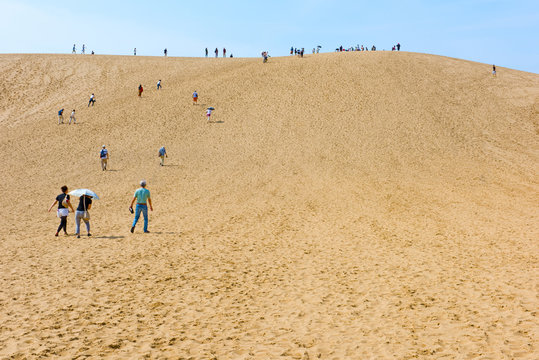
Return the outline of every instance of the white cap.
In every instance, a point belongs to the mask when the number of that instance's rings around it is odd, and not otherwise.
[[[141,180],[140,183],[141,186],[145,186],[146,184],[146,180]]]
[[[107,146],[103,145],[102,144],[102,148],[105,148]]]

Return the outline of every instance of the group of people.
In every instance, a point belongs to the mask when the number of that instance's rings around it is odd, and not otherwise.
[[[357,51],[369,51],[368,45],[366,48],[364,45],[359,46],[359,44],[358,43],[355,47],[345,48],[341,45],[340,47],[335,49],[336,52],[340,52]],[[375,45],[373,45],[370,50],[372,51],[376,51],[377,49]]]
[[[57,212],[57,216],[61,221],[54,236],[58,236],[62,229],[66,236],[69,235],[67,231],[67,221],[69,214],[69,210],[75,213],[75,218],[76,226],[75,235],[80,238],[80,230],[81,220],[85,223],[88,237],[92,236],[90,232],[90,216],[89,211],[92,206],[92,195],[81,195],[79,198],[79,203],[75,211],[71,202],[71,195],[68,194],[68,186],[61,186],[61,193],[55,199],[47,211],[50,212],[55,205],[58,204]],[[149,233],[148,226],[148,204],[151,212],[153,209],[150,192],[146,187],[147,184],[145,180],[140,180],[140,188],[136,190],[129,207],[129,211],[135,214],[130,231],[134,233],[135,227],[142,212],[144,220],[144,225],[143,229],[144,233]],[[136,202],[135,211],[133,208]]]
[[[392,47],[392,51],[400,51],[400,47],[401,47],[400,43],[398,43]]]
[[[63,108],[58,111],[58,123],[59,125],[64,123],[63,112],[64,114],[64,108]],[[75,114],[76,110],[74,109],[73,109],[70,116],[68,124],[70,125],[71,123],[76,124],[76,119]],[[95,95],[96,94],[92,93],[89,98],[88,107],[92,106],[93,107],[96,101]]]
[[[86,50],[86,48],[85,44],[82,45],[81,54],[85,54]],[[76,44],[73,44],[72,53],[72,54],[76,54]],[[93,55],[95,54],[93,50],[91,52],[92,56]]]
[[[79,203],[76,212],[73,208],[71,201],[71,197],[68,193],[68,187],[64,185],[61,188],[62,193],[57,196],[48,210],[50,212],[55,205],[58,204],[57,217],[60,218],[60,223],[54,236],[58,236],[63,229],[65,235],[68,235],[67,230],[67,220],[69,213],[69,209],[75,213],[76,229],[75,233],[79,239],[80,237],[80,226],[81,220],[85,222],[88,236],[91,236],[90,229],[89,214],[88,212],[92,205],[92,197],[83,194],[79,199]]]
[[[215,54],[215,58],[218,58],[219,54],[219,49],[217,48],[215,48],[214,53]],[[223,48],[222,53],[223,54],[222,57],[224,58],[228,57],[226,55],[227,51],[226,48]],[[205,48],[205,57],[208,57],[209,53],[209,52],[208,48]],[[230,57],[231,58],[233,58],[233,54],[231,52]]]
[[[298,49],[300,48],[297,48],[291,47],[290,51],[290,55],[298,55],[299,57],[303,57],[304,53],[304,48]],[[314,50],[313,48],[313,52],[314,54]]]

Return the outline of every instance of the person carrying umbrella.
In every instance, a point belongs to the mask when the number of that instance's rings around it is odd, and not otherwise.
[[[77,238],[80,238],[80,224],[82,219],[86,225],[88,236],[91,236],[90,229],[90,222],[89,224],[90,216],[89,211],[92,205],[92,199],[98,200],[99,198],[96,193],[90,190],[86,189],[78,189],[70,192],[69,194],[76,197],[79,197],[79,203],[75,213],[76,228],[76,232]]]
[[[66,236],[67,234],[67,218],[69,214],[69,209],[70,207],[73,213],[74,211],[70,201],[70,197],[67,193],[68,187],[64,185],[61,188],[62,194],[58,195],[53,203],[48,210],[49,213],[53,207],[58,203],[57,217],[60,218],[60,224],[55,235],[58,236],[59,232],[63,229]]]

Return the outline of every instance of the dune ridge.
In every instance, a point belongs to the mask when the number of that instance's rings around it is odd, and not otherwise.
[[[4,194],[0,201],[0,217],[4,225],[0,238],[0,358],[84,357],[219,359],[495,358],[537,358],[538,254],[539,75],[501,68],[493,79],[488,65],[437,56],[402,52],[355,52],[262,60],[60,55],[0,55],[0,143]],[[91,212],[92,238],[53,237],[59,221],[46,210],[63,185],[91,188],[100,195]],[[156,211],[150,214],[150,234],[128,233],[133,216],[126,210],[140,179],[147,179]],[[77,125],[57,125],[56,111],[64,106],[66,120],[72,108],[77,110]],[[98,155],[102,143],[110,150],[110,171],[101,171]],[[165,144],[169,157],[161,168],[156,151]],[[205,107],[214,105],[213,123],[205,122]],[[89,94],[96,93],[96,106],[87,108]],[[192,105],[191,92],[199,92],[199,105]],[[139,83],[146,88],[141,99],[136,96]],[[67,228],[74,233],[74,217],[70,215]],[[164,89],[154,88],[160,78]]]

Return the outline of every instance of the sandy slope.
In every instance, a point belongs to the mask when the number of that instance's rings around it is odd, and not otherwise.
[[[427,358],[468,359],[537,358],[538,346],[539,180],[539,75],[499,68],[497,78],[491,77],[489,65],[413,53],[370,52],[315,55],[304,58],[273,58],[265,65],[258,59],[206,59],[60,55],[0,55],[0,138],[2,182],[0,252],[0,358],[83,358],[310,359]],[[102,197],[92,208],[92,238],[53,237],[58,221],[47,209],[63,185],[92,188]],[[126,209],[141,178],[147,178],[155,208],[150,219],[151,234],[129,233],[132,216]],[[78,109],[78,125],[57,125],[56,111],[61,107]],[[101,172],[98,155],[102,143],[109,147],[111,171]],[[158,166],[157,149],[164,144],[170,154],[165,167]],[[215,106],[214,123],[205,122],[204,108]],[[97,105],[87,109],[88,95],[96,93]],[[198,89],[200,105],[192,105],[190,95]],[[139,82],[146,86],[142,99],[135,96]],[[163,89],[156,92],[155,83],[163,79]],[[74,231],[73,214],[68,224],[71,235]]]

